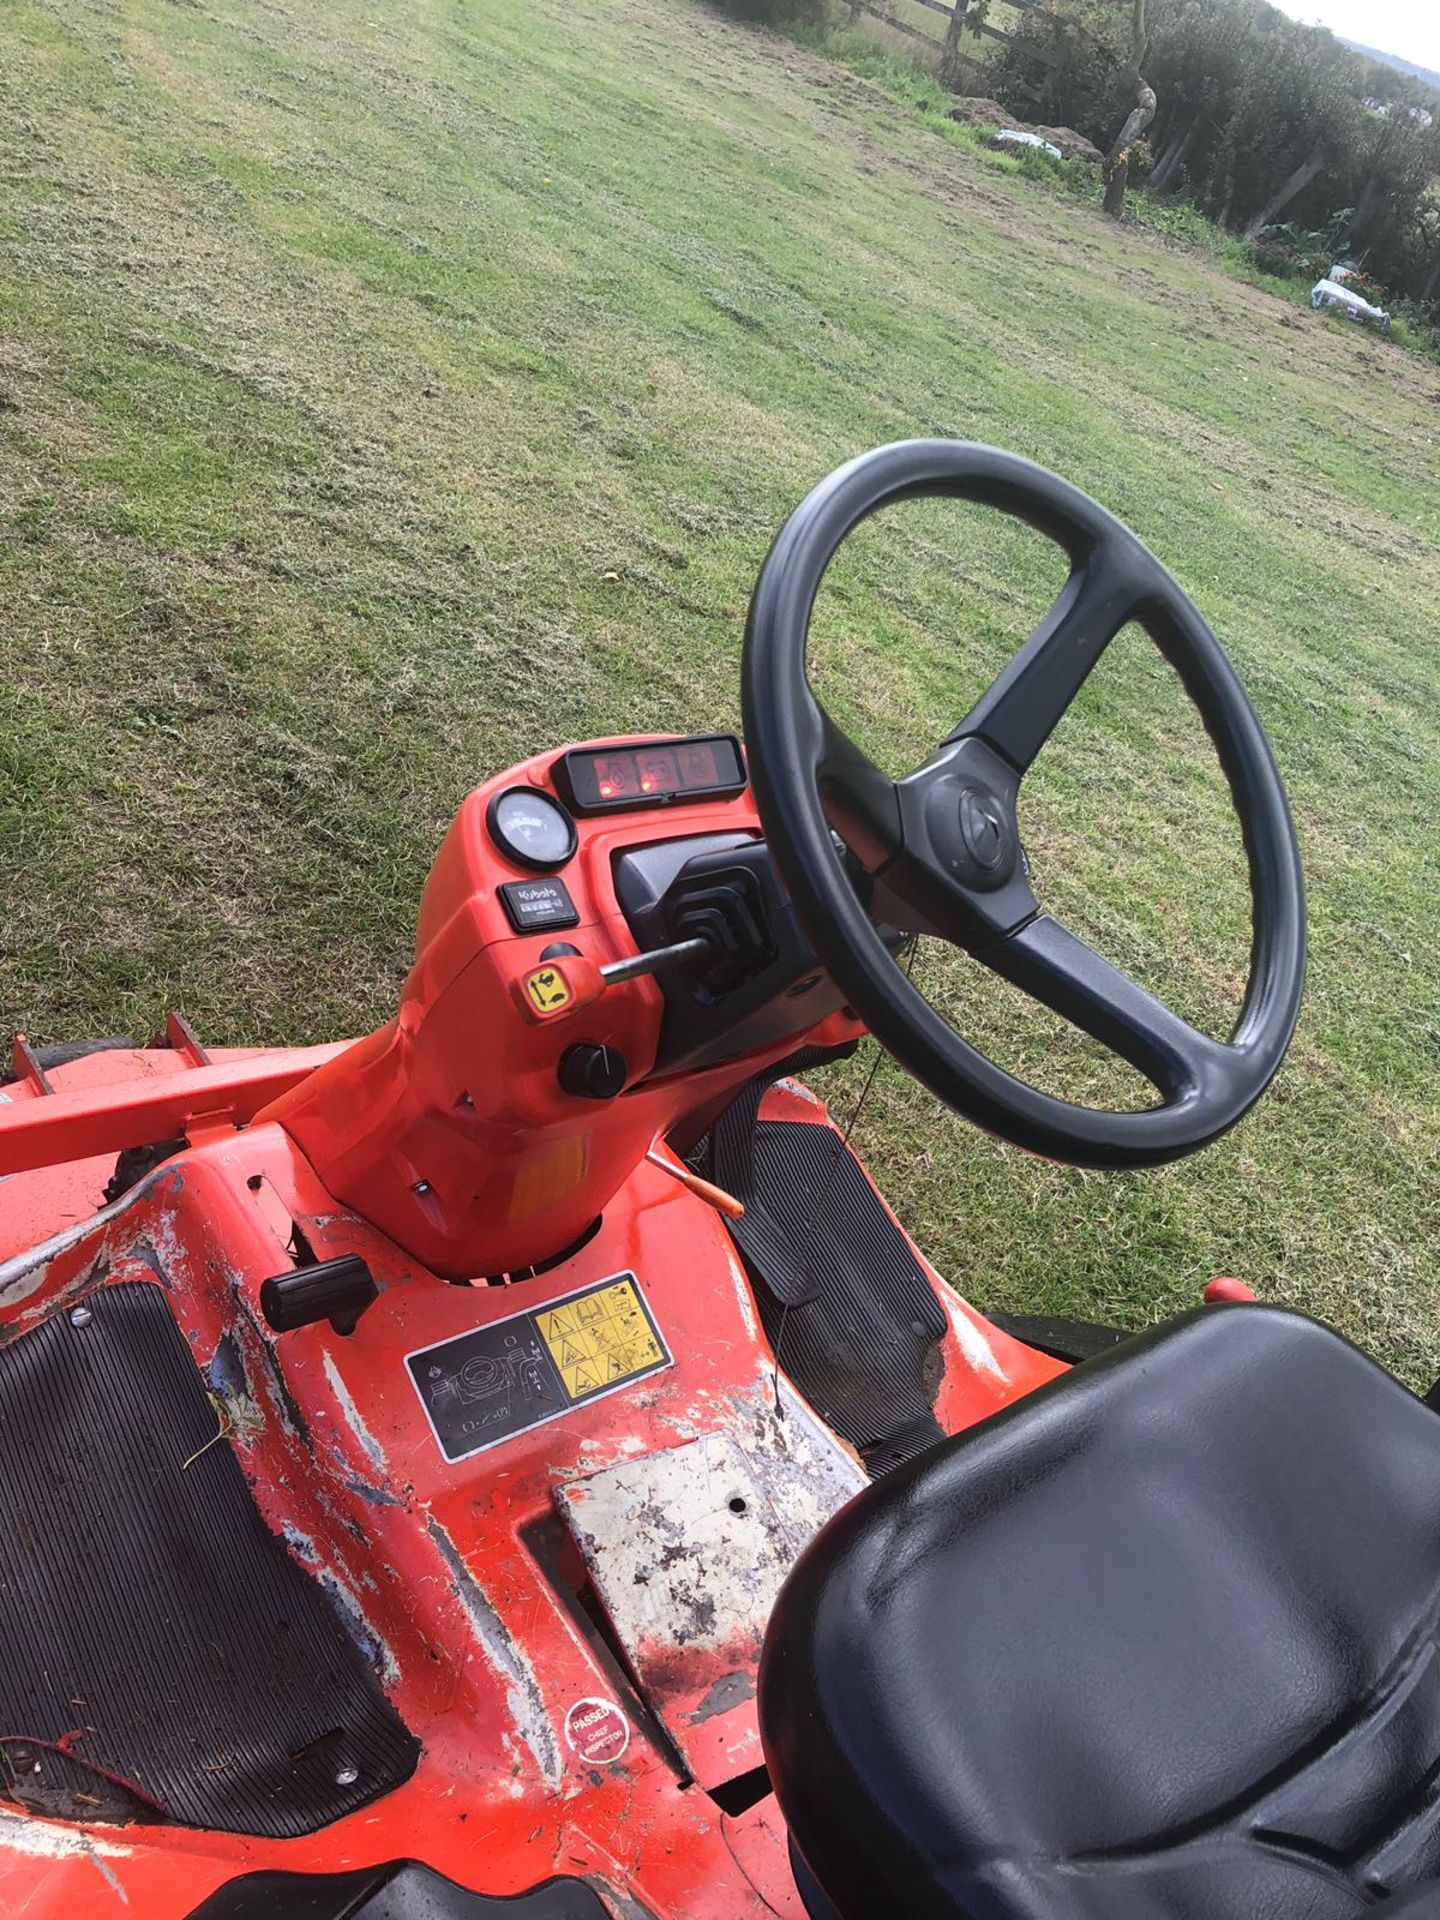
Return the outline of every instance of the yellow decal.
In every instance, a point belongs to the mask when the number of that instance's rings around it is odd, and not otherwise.
[[[542,1014],[552,1013],[567,1005],[571,998],[571,992],[562,972],[551,966],[537,968],[526,975],[524,982],[526,992],[534,1007]]]
[[[516,1174],[508,1210],[509,1222],[527,1222],[550,1210],[559,1200],[567,1196],[584,1176],[587,1162],[587,1142],[583,1135],[553,1141],[523,1161]]]
[[[564,1305],[536,1312],[535,1321],[573,1402],[648,1370],[667,1359],[642,1308],[634,1282],[626,1278]]]

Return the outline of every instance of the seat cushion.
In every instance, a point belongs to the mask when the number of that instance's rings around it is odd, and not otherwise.
[[[1238,1305],[1191,1313],[1086,1364],[862,1493],[823,1530],[793,1571],[772,1616],[761,1674],[761,1716],[768,1763],[796,1848],[841,1920],[1342,1920],[1372,1910],[1376,1899],[1440,1876],[1440,1656],[1440,1427],[1433,1412],[1336,1334],[1297,1314]]]

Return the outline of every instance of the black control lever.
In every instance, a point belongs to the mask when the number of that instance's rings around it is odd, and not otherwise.
[[[776,959],[774,942],[755,872],[738,862],[679,877],[667,894],[666,911],[670,930],[684,939],[698,939],[708,944],[709,957],[689,970],[695,984],[716,998],[738,987]]]
[[[653,974],[665,967],[699,959],[715,952],[711,937],[704,933],[685,938],[666,946],[641,952],[627,958],[602,966],[600,972],[602,979],[609,985]]]

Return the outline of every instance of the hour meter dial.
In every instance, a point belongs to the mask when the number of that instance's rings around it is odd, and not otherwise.
[[[505,789],[491,802],[487,817],[488,831],[497,848],[513,863],[536,870],[552,870],[565,864],[574,854],[577,842],[574,822],[559,801],[537,788],[522,786]]]

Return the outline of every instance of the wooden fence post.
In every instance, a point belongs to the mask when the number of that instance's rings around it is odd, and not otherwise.
[[[941,68],[941,77],[943,84],[952,89],[958,81],[960,69],[960,41],[965,25],[969,0],[955,0],[946,30]]]

